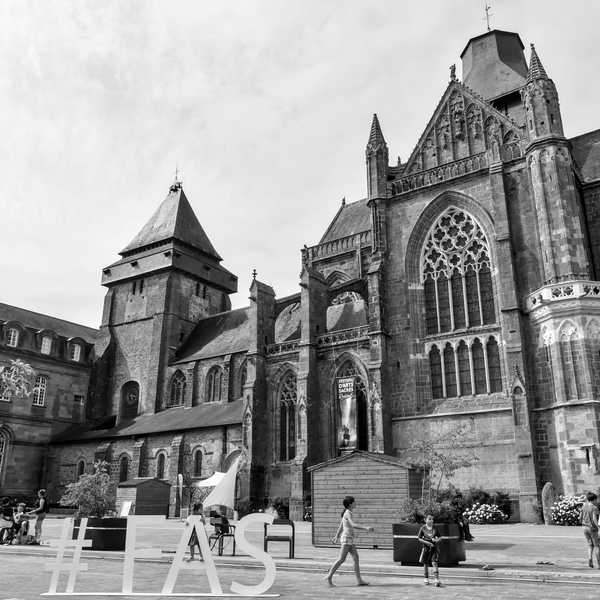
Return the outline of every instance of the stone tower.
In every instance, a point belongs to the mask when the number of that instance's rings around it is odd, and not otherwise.
[[[598,389],[595,374],[600,366],[595,348],[600,334],[600,299],[597,282],[592,281],[592,268],[588,253],[589,241],[570,143],[564,136],[557,91],[532,45],[528,77],[522,93],[529,143],[525,149],[537,222],[541,261],[543,286],[533,292],[527,299],[530,320],[538,346],[536,365],[538,373],[536,405],[534,409],[535,435],[542,483],[553,480],[566,493],[572,493],[584,486],[593,486],[599,469],[598,450],[599,435],[597,410],[595,406]]]
[[[220,265],[221,259],[197,219],[180,184],[177,180],[170,188],[168,195],[140,232],[120,253],[121,259],[103,270],[102,284],[107,287],[99,339],[96,350],[105,367],[97,382],[103,392],[105,413],[125,418],[156,412],[167,405],[166,367],[175,349],[190,332],[199,319],[231,309],[229,295],[237,290],[237,278]]]

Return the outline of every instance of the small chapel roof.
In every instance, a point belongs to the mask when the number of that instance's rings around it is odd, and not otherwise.
[[[243,352],[248,350],[250,339],[249,321],[248,314],[249,306],[217,314],[198,321],[196,326],[177,353],[175,363],[182,363],[239,352]]]
[[[26,327],[38,330],[46,329],[66,338],[80,338],[85,341],[93,344],[98,333],[96,329],[47,315],[7,304],[0,303],[0,322],[16,321],[21,323]]]
[[[130,437],[149,434],[237,424],[242,422],[243,398],[227,403],[209,403],[187,408],[182,406],[167,409],[154,414],[144,414],[109,429],[101,429],[97,430],[86,427],[80,427],[69,429],[55,438],[52,442],[72,442],[93,439],[102,439],[120,437]]]
[[[223,260],[213,246],[197,218],[183,190],[180,182],[175,182],[171,187],[167,196],[152,216],[135,237],[119,254],[127,255],[157,243],[175,239],[186,244],[219,261]]]
[[[574,159],[580,170],[583,181],[588,182],[600,180],[600,129],[598,129],[570,139]]]
[[[363,199],[352,203],[343,203],[323,236],[319,243],[323,243],[334,240],[361,232],[370,230],[370,214],[368,206],[368,199]]]

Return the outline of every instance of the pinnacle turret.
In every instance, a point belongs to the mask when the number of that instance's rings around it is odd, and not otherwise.
[[[536,51],[534,44],[532,42],[531,47],[531,55],[528,72],[527,82],[542,78],[547,79],[548,77],[546,72]]]
[[[386,147],[386,144],[379,122],[376,112],[373,116],[372,124],[369,138],[367,146],[368,150],[370,148],[375,149],[382,145]]]

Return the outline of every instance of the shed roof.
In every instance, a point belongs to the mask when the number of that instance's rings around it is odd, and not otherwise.
[[[395,467],[407,469],[414,468],[404,460],[394,456],[379,453],[357,450],[355,450],[331,459],[308,467],[307,471],[315,471],[343,462],[357,458],[365,458],[376,462],[388,464]]]
[[[142,478],[138,478],[125,481],[119,483],[118,486],[119,488],[124,487],[138,487],[147,483],[154,482],[168,486],[170,486],[170,483],[153,477],[146,477]]]

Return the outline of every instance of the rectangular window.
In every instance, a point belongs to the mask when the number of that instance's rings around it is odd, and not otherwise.
[[[19,338],[19,332],[16,328],[12,328],[8,330],[7,335],[7,345],[11,347],[17,347]]]
[[[49,336],[44,336],[42,340],[41,351],[42,354],[48,355],[51,353],[52,345],[52,338],[48,337]]]
[[[141,294],[143,291],[144,285],[144,281],[142,278],[139,283],[139,293]]]
[[[47,385],[47,378],[44,376],[37,376],[35,382],[32,405],[37,406],[41,407],[45,406],[46,395]]]
[[[78,344],[72,344],[70,348],[70,359],[76,362],[79,362],[81,357],[81,346]]]
[[[83,405],[84,403],[84,396],[82,395],[74,395],[74,404],[79,405]]]

